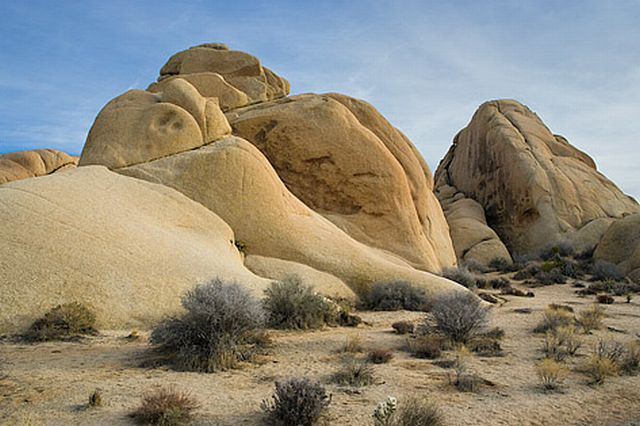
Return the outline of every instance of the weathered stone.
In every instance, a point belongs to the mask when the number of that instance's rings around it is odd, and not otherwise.
[[[17,152],[0,155],[0,184],[28,178],[47,175],[56,172],[70,169],[76,167],[78,159],[63,152],[50,149],[37,150]]]

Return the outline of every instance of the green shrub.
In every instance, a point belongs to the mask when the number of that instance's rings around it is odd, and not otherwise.
[[[56,306],[34,322],[29,329],[23,336],[26,340],[33,341],[40,341],[59,340],[71,337],[96,334],[95,324],[96,318],[94,313],[85,306],[77,302],[73,302]]]
[[[181,392],[171,389],[160,389],[144,396],[141,405],[129,415],[142,424],[164,426],[180,426],[189,424],[192,417],[192,412],[199,407],[198,403],[187,393]]]
[[[227,284],[216,278],[208,284],[200,285],[186,292],[182,299],[182,305],[186,312],[183,316],[166,319],[159,323],[152,331],[150,341],[155,347],[155,351],[163,356],[179,370],[206,372],[211,372],[233,368],[239,360],[245,359],[256,332],[262,328],[265,322],[265,314],[259,301],[253,297],[248,290],[235,283]]]
[[[395,356],[391,350],[384,348],[374,348],[369,352],[367,357],[368,361],[375,364],[379,364],[388,363]]]
[[[395,415],[393,426],[441,426],[445,425],[444,416],[440,408],[434,403],[422,398],[412,397],[398,403],[399,407]]]
[[[354,387],[361,387],[373,384],[375,380],[375,375],[373,367],[369,364],[354,361],[350,361],[346,363],[337,371],[332,376],[332,381],[337,384],[342,385],[346,385]]]
[[[395,281],[393,282],[380,282],[372,284],[368,293],[362,297],[361,301],[364,309],[380,311],[394,311],[398,310],[425,311],[429,308],[428,298],[425,291],[404,281]]]
[[[465,267],[460,267],[455,268],[445,268],[442,275],[443,277],[453,281],[467,288],[472,289],[477,288],[477,281],[475,276]]]
[[[267,416],[267,423],[276,426],[287,426],[291,425],[302,426],[310,426],[316,424],[331,403],[331,397],[327,395],[325,388],[316,381],[312,381],[306,378],[292,378],[282,381],[277,381],[275,385],[275,391],[270,400],[263,400],[261,407]]]
[[[410,334],[414,332],[415,326],[413,322],[409,321],[399,321],[392,324],[392,328],[395,330],[397,334]]]
[[[472,337],[484,329],[487,325],[489,312],[487,308],[481,305],[480,299],[468,292],[457,292],[439,297],[435,302],[431,311],[431,316],[434,322],[435,329],[455,343],[465,343]]]
[[[328,324],[336,323],[339,312],[338,308],[322,296],[314,292],[311,287],[303,285],[298,277],[292,276],[278,282],[273,282],[265,292],[264,307],[268,314],[269,323],[272,327],[282,329],[316,329]]]

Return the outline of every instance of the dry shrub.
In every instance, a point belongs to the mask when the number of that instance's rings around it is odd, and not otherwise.
[[[350,353],[359,353],[363,352],[363,338],[359,335],[354,335],[352,336],[347,336],[344,344],[342,348],[341,347],[341,352]]]
[[[605,357],[601,357],[594,353],[589,358],[582,368],[583,372],[591,378],[593,384],[602,384],[605,380],[608,377],[616,375],[619,367],[610,359]]]
[[[337,371],[332,376],[332,381],[337,384],[342,385],[346,385],[354,387],[361,387],[373,384],[375,380],[375,372],[372,365],[355,361],[350,361],[346,363]]]
[[[440,408],[434,403],[426,399],[415,397],[400,402],[398,410],[395,415],[393,426],[444,426],[444,416]]]
[[[450,381],[459,391],[466,392],[472,392],[476,391],[479,384],[479,378],[473,374],[468,372],[468,359],[472,356],[468,349],[463,345],[456,350],[455,358],[452,366],[453,372],[453,379],[450,375]]]
[[[489,262],[488,266],[492,269],[496,271],[503,272],[514,272],[511,270],[512,264],[513,263],[509,260],[501,257],[495,257]]]
[[[547,358],[551,358],[557,361],[562,361],[569,355],[573,356],[581,346],[582,343],[576,332],[574,325],[568,325],[547,331],[543,344],[543,351]]]
[[[455,292],[455,293],[442,296],[436,299],[431,311],[431,316],[434,322],[435,329],[455,343],[465,343],[472,337],[478,334],[487,325],[489,312],[487,308],[481,305],[480,299],[474,295],[468,292]]]
[[[599,339],[594,348],[594,353],[597,357],[610,359],[614,364],[618,365],[620,364],[625,353],[625,346],[623,343],[616,341],[612,339]]]
[[[620,281],[624,280],[624,275],[616,265],[612,263],[604,261],[598,261],[592,266],[591,271],[592,276],[591,279],[593,281]]]
[[[391,282],[380,282],[372,284],[368,293],[361,298],[362,307],[365,309],[379,311],[394,311],[398,310],[421,311],[426,311],[429,307],[429,301],[425,291],[405,281],[395,281]]]
[[[471,289],[475,289],[477,286],[477,280],[474,274],[469,271],[466,267],[459,266],[454,268],[445,268],[442,275],[443,277],[453,281],[467,288]]]
[[[599,329],[603,327],[602,321],[605,315],[604,309],[596,304],[593,305],[579,312],[577,318],[576,322],[578,323],[585,333],[589,333],[590,331]]]
[[[197,286],[185,294],[182,299],[182,305],[186,312],[182,317],[169,318],[159,323],[152,331],[150,341],[155,347],[155,351],[180,370],[204,372],[212,372],[234,368],[239,360],[248,359],[253,349],[256,333],[264,326],[265,316],[261,304],[248,290],[236,283],[227,284],[216,278],[210,283]]]
[[[554,330],[560,327],[571,325],[575,322],[575,318],[572,312],[564,308],[557,305],[549,305],[544,311],[542,321],[534,328],[534,332],[539,333],[546,333],[547,331]]]
[[[316,329],[328,324],[338,323],[340,311],[337,305],[330,302],[321,295],[314,292],[311,287],[303,285],[299,277],[295,276],[290,276],[279,282],[273,282],[269,288],[265,290],[264,306],[269,316],[269,323],[272,327],[282,329]]]
[[[621,370],[626,374],[632,375],[637,374],[640,370],[640,341],[631,341],[626,344],[625,350],[625,354],[621,361]]]
[[[91,407],[97,407],[102,406],[103,402],[101,390],[97,389],[95,391],[91,393],[88,399],[88,406]]]
[[[596,302],[600,304],[613,304],[614,302],[614,298],[611,296],[607,294],[601,294],[596,296]]]
[[[277,381],[275,385],[275,391],[270,400],[263,400],[261,406],[267,415],[267,423],[274,426],[287,426],[291,425],[304,426],[310,426],[316,424],[326,410],[331,401],[331,397],[327,394],[325,389],[320,383],[304,378],[292,378],[282,381]]]
[[[395,356],[391,350],[384,348],[374,348],[369,352],[367,357],[370,363],[379,364],[388,363]]]
[[[186,425],[192,420],[192,413],[200,406],[188,393],[177,391],[173,389],[160,389],[144,396],[141,404],[130,416],[134,418],[138,423],[144,424],[164,426],[177,426]]]
[[[410,334],[414,332],[415,326],[413,322],[409,321],[399,321],[392,324],[392,328],[399,334]]]
[[[77,302],[73,302],[65,304],[59,305],[49,311],[42,317],[38,319],[32,324],[30,328],[23,336],[26,340],[33,341],[40,341],[59,340],[71,337],[96,334],[95,323],[95,314],[85,306]]]
[[[567,374],[566,368],[564,367],[554,359],[546,358],[536,365],[536,372],[544,390],[556,390],[561,386],[563,381]]]
[[[448,347],[447,339],[444,336],[428,334],[430,335],[420,335],[407,339],[407,345],[408,349],[415,357],[420,358],[435,359],[440,357],[442,351]]]

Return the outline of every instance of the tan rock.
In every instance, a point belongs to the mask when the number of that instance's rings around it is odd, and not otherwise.
[[[47,175],[56,172],[73,168],[77,165],[78,159],[63,152],[50,149],[37,150],[17,152],[0,155],[0,184],[33,177]]]
[[[100,112],[91,128],[80,158],[80,165],[102,164],[112,169],[145,162],[183,151],[193,149],[226,136],[231,130],[215,99],[202,97],[195,88],[184,79],[176,79],[165,84],[163,92],[153,93],[137,90],[131,90],[109,102]]]
[[[309,208],[289,192],[262,153],[249,142],[234,136],[197,149],[119,170],[127,175],[172,187],[221,216],[234,230],[239,241],[243,242],[247,254],[281,259],[302,264],[337,277],[359,295],[367,291],[373,281],[406,280],[425,289],[433,296],[453,291],[462,291],[462,287],[446,279],[416,270],[400,258],[372,248],[356,241],[333,224]]]
[[[482,205],[489,223],[513,253],[530,253],[538,251],[547,244],[571,239],[576,232],[594,220],[602,218],[617,218],[640,211],[638,204],[619,190],[614,184],[596,170],[593,160],[572,146],[562,137],[553,135],[536,114],[516,101],[502,100],[484,103],[476,112],[468,126],[455,137],[453,145],[438,167],[436,181],[441,180]]]
[[[177,76],[186,79],[198,89],[203,96],[219,98],[221,107],[225,110],[232,109],[252,103],[268,101],[288,95],[290,88],[288,81],[278,76],[270,70],[262,66],[257,58],[244,52],[233,51],[221,44],[206,44],[190,48],[173,55],[162,68],[157,82],[148,88],[152,91],[162,91],[166,83]]]
[[[634,214],[615,221],[608,227],[603,236],[594,253],[594,259],[598,261],[606,261],[618,265],[622,272],[636,279],[640,278],[640,214]]]
[[[356,300],[356,295],[343,281],[332,275],[315,269],[303,264],[295,262],[274,258],[254,255],[246,256],[245,262],[245,266],[251,271],[257,275],[262,277],[280,281],[292,276],[298,277],[304,285],[311,286],[318,291],[327,296],[337,298],[345,298],[351,300]]]
[[[0,185],[0,295],[0,333],[21,332],[36,318],[57,304],[75,301],[85,304],[96,312],[100,328],[130,328],[150,325],[163,316],[179,311],[179,298],[186,289],[217,276],[243,283],[260,295],[270,282],[254,275],[243,266],[241,256],[234,246],[234,236],[230,227],[211,211],[172,189],[112,173],[105,167],[82,167],[62,173]]]
[[[446,222],[439,204],[432,191],[433,181],[428,167],[409,140],[389,123],[370,104],[342,95],[302,95],[236,110],[227,114],[235,134],[249,140],[265,155],[289,190],[312,209],[320,213],[358,241],[396,254],[420,269],[436,272],[455,264],[455,257]]]

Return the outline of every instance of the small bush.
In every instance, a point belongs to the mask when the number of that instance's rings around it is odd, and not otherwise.
[[[365,309],[380,311],[394,311],[399,310],[422,311],[428,310],[429,305],[427,296],[424,290],[413,286],[409,283],[404,281],[395,281],[393,282],[384,282],[374,283],[371,287],[369,292],[362,299],[362,304]]]
[[[626,374],[637,374],[640,370],[640,341],[632,341],[628,342],[625,348],[625,354],[620,363],[621,365],[621,370]]]
[[[534,276],[539,285],[545,285],[562,284],[566,283],[566,278],[563,274],[561,269],[556,267],[552,269],[548,272],[543,271],[539,272]]]
[[[610,339],[599,339],[594,348],[594,353],[597,357],[602,358],[606,358],[612,361],[614,364],[618,365],[620,364],[625,353],[625,347],[623,343]]]
[[[440,357],[442,351],[448,346],[445,337],[437,335],[420,335],[407,340],[407,345],[408,349],[414,356],[418,358],[435,359]]]
[[[615,363],[610,359],[601,357],[594,353],[583,366],[582,371],[591,378],[593,384],[603,384],[606,378],[617,374],[618,369]]]
[[[393,425],[396,426],[444,426],[444,416],[440,408],[434,403],[422,398],[413,397],[399,403],[399,408],[396,413]]]
[[[511,287],[511,283],[508,279],[501,277],[502,278],[493,279],[489,281],[489,286],[494,289],[502,289],[509,288]]]
[[[88,399],[88,406],[91,407],[97,407],[102,406],[103,402],[102,398],[102,394],[100,390],[96,389],[95,391],[91,393]]]
[[[331,397],[327,395],[325,388],[316,381],[312,381],[306,378],[292,378],[282,381],[277,381],[275,385],[275,391],[270,400],[263,400],[261,406],[262,410],[267,414],[267,420],[268,424],[276,426],[287,426],[291,425],[302,426],[310,426],[316,424],[331,403]]]
[[[495,258],[494,258],[490,261],[488,266],[492,269],[496,271],[505,272],[511,272],[510,269],[513,263],[509,260],[501,257],[497,257]]]
[[[553,259],[557,257],[566,257],[571,256],[576,252],[572,245],[569,242],[563,241],[547,245],[540,253],[540,258],[544,260],[548,260]]]
[[[374,410],[372,416],[374,420],[374,426],[394,426],[395,413],[397,408],[397,401],[395,397],[389,396],[386,400],[379,403]]]
[[[476,336],[472,338],[467,342],[467,346],[470,351],[486,357],[491,356],[499,356],[502,354],[502,350],[501,345],[499,339],[494,338],[482,335],[483,336]]]
[[[374,368],[371,365],[354,361],[351,361],[346,363],[337,371],[332,376],[332,381],[337,384],[342,385],[346,385],[354,387],[361,387],[373,384],[375,380]]]
[[[513,277],[513,279],[521,281],[532,278],[538,274],[538,273],[542,272],[539,266],[535,264],[527,264],[526,266],[516,273]]]
[[[363,338],[359,335],[355,335],[353,336],[347,336],[344,344],[341,351],[347,353],[359,353],[363,351]]]
[[[601,294],[596,297],[596,302],[600,304],[613,304],[614,302],[614,298],[611,296],[607,294]]]
[[[186,312],[184,316],[177,318],[169,318],[159,323],[152,331],[150,341],[155,346],[155,350],[162,355],[179,370],[206,372],[211,372],[233,368],[238,361],[247,358],[246,346],[251,344],[256,332],[261,329],[265,321],[265,315],[259,301],[254,298],[248,290],[235,283],[227,284],[216,278],[210,283],[197,286],[185,294],[182,299],[182,305]]]
[[[567,370],[555,360],[549,358],[545,358],[540,363],[536,365],[536,371],[542,387],[546,390],[555,390],[559,389],[567,373]]]
[[[553,305],[549,305],[544,311],[542,321],[534,328],[534,332],[539,333],[544,333],[555,330],[560,327],[571,325],[575,322],[575,318],[572,312],[565,309],[559,308]]]
[[[409,321],[399,321],[392,324],[392,328],[395,330],[397,334],[410,334],[414,332],[415,326],[413,322]]]
[[[591,273],[592,277],[591,278],[592,281],[605,281],[609,280],[614,281],[622,281],[624,278],[624,276],[618,267],[614,264],[609,262],[603,261],[598,261],[592,266]]]
[[[488,320],[488,309],[482,306],[479,298],[467,292],[458,292],[451,294],[442,296],[437,299],[430,314],[435,322],[435,329],[455,343],[465,343],[472,337],[486,327]]]
[[[474,392],[477,388],[479,381],[478,377],[468,372],[468,358],[472,355],[464,345],[457,348],[456,356],[452,366],[454,374],[452,380],[450,376],[450,380],[455,387],[460,391],[465,392]]]
[[[577,318],[577,322],[586,334],[593,330],[599,329],[603,327],[602,321],[605,315],[604,309],[596,304],[593,305],[579,312]]]
[[[476,260],[472,259],[468,259],[463,262],[462,266],[468,270],[472,272],[480,273],[484,273],[489,272],[489,268],[482,263]]]
[[[575,332],[575,328],[572,324],[571,325],[563,326],[547,331],[543,344],[543,351],[547,358],[551,358],[557,361],[562,361],[569,355],[573,356],[581,346],[582,342]]]
[[[265,292],[264,306],[269,316],[269,323],[272,327],[282,329],[317,329],[328,323],[337,323],[338,310],[336,306],[330,303],[322,296],[314,292],[311,287],[303,285],[299,278],[294,275],[279,282],[273,282]]]
[[[463,267],[458,267],[456,268],[445,268],[443,272],[443,277],[453,281],[467,288],[471,289],[475,289],[477,286],[477,282],[476,278],[467,268]]]
[[[379,364],[388,363],[395,356],[391,350],[384,348],[373,348],[368,354],[368,359],[370,363]]]
[[[40,341],[59,340],[71,337],[96,334],[95,325],[95,314],[85,306],[77,302],[73,302],[56,306],[45,314],[42,318],[37,319],[23,337],[27,340],[32,341]]]
[[[192,418],[192,412],[199,407],[196,401],[187,393],[181,392],[171,389],[161,389],[145,395],[141,404],[130,416],[142,424],[165,426],[179,426],[188,424]]]

